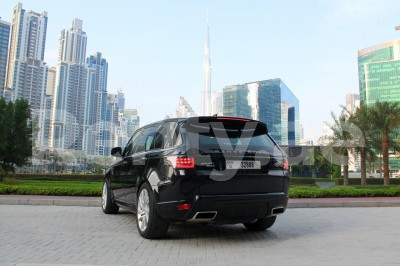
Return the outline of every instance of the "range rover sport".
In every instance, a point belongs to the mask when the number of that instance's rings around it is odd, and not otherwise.
[[[265,230],[273,225],[276,219],[276,215],[285,212],[288,200],[288,164],[285,155],[268,133],[267,125],[258,121],[232,117],[200,117],[168,119],[142,127],[135,132],[123,150],[119,146],[111,150],[112,155],[121,158],[108,171],[105,176],[102,194],[102,208],[105,214],[116,214],[121,207],[136,213],[139,234],[145,238],[159,238],[166,234],[170,223],[218,223],[223,224],[242,223],[250,230]]]

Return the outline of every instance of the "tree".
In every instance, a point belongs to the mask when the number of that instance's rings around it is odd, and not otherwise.
[[[342,157],[341,161],[343,166],[344,185],[349,185],[348,173],[349,151],[350,147],[348,142],[352,140],[352,136],[349,131],[350,125],[349,119],[345,111],[342,111],[341,115],[337,117],[332,111],[331,115],[333,120],[333,124],[327,123],[326,124],[331,131],[331,134],[321,137],[322,142],[327,142],[327,144],[334,152]]]
[[[20,167],[26,163],[32,154],[32,128],[29,122],[31,115],[30,107],[26,100],[16,100],[14,103],[10,101],[7,105],[5,102],[3,97],[0,101],[0,167],[5,175],[15,171],[15,166]]]
[[[383,162],[384,185],[390,185],[389,172],[389,158],[390,138],[390,134],[394,132],[400,125],[400,107],[398,102],[383,102],[377,101],[373,106],[371,110],[371,121],[375,129],[380,130],[381,134],[381,151]]]
[[[369,107],[363,104],[361,104],[354,114],[350,115],[349,121],[357,126],[362,134],[353,136],[359,139],[361,143],[361,139],[365,142],[360,145],[353,148],[360,154],[361,168],[361,185],[367,185],[366,176],[366,164],[367,152],[372,152],[370,149],[373,141],[374,131],[373,133],[370,121],[370,115],[371,111]]]

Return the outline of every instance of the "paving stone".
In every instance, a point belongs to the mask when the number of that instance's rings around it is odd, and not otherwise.
[[[0,265],[168,265],[325,265],[367,265],[398,264],[400,260],[400,232],[398,228],[400,213],[400,207],[378,208],[299,208],[289,209],[282,215],[278,216],[276,224],[269,230],[262,232],[251,232],[245,229],[243,225],[172,225],[165,240],[148,240],[141,238],[137,231],[135,215],[122,210],[118,215],[105,215],[99,207],[41,206],[32,206],[0,205]]]

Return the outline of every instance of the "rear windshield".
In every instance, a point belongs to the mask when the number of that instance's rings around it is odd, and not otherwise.
[[[227,121],[222,122],[196,123],[189,124],[185,127],[187,131],[187,137],[188,137],[192,148],[199,148],[200,151],[217,150],[250,151],[258,152],[261,151],[273,154],[281,153],[279,149],[271,139],[264,124],[255,122]]]

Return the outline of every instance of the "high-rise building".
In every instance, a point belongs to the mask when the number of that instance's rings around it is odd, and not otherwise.
[[[127,120],[127,134],[129,137],[129,139],[138,128],[139,128],[140,124],[140,118],[136,109],[125,109],[124,111],[124,115]]]
[[[43,141],[43,145],[45,148],[49,148],[52,136],[51,125],[53,124],[54,116],[54,98],[56,87],[56,68],[51,66],[48,70],[46,88],[45,112],[44,126]]]
[[[106,116],[107,92],[108,64],[106,59],[102,58],[102,54],[98,52],[87,59],[87,65],[89,69],[87,93],[86,95],[85,114],[85,136],[84,138],[85,146],[84,150],[89,154],[100,155],[105,155],[104,149],[108,146],[109,141],[108,137],[109,135],[104,132],[110,129],[107,127]]]
[[[48,19],[47,12],[37,13],[33,11],[26,12],[22,7],[22,3],[18,3],[13,9],[13,13],[11,27],[11,33],[7,66],[6,83],[5,87],[10,93],[10,99],[13,100],[24,98],[28,101],[32,110],[33,121],[37,121],[39,128],[36,143],[39,147],[43,145],[44,131],[43,133],[44,125],[46,93],[47,67],[43,60],[44,60],[45,45]]]
[[[124,92],[123,94],[122,90],[120,90],[117,92],[118,102],[118,107],[120,112],[124,112],[123,111],[125,108],[125,101]]]
[[[400,40],[396,40],[394,41],[388,42],[372,46],[358,51],[358,64],[359,84],[360,98],[361,104],[371,105],[377,101],[398,102],[400,101]],[[400,170],[400,159],[393,154],[391,154],[389,158],[389,166],[392,171]]]
[[[84,150],[86,144],[84,140],[85,125],[86,121],[85,112],[86,104],[94,99],[87,99],[88,91],[94,89],[93,73],[90,77],[92,86],[88,86],[88,78],[90,73],[85,63],[87,37],[85,32],[82,29],[82,21],[74,18],[71,29],[61,31],[59,53],[59,59],[57,67],[56,92],[55,98],[54,119],[52,127],[53,136],[51,144],[53,148],[72,150]],[[95,72],[93,69],[91,73]]]
[[[396,102],[400,101],[400,40],[389,42],[377,45],[367,48],[358,51],[358,61],[359,83],[360,97],[361,103],[372,104],[379,100],[382,101]]]
[[[350,93],[346,95],[346,109],[349,113],[350,114],[354,114],[356,111],[360,106],[360,98],[359,94],[356,94]]]
[[[209,29],[208,20],[207,18],[207,23],[206,38],[204,48],[204,52],[203,73],[203,79],[204,85],[203,83],[202,100],[202,115],[206,116],[211,115],[211,65],[210,52],[210,48]]]
[[[266,123],[268,127],[269,133],[279,145],[299,145],[300,141],[299,114],[299,102],[297,98],[281,79],[271,79],[262,81],[254,82],[238,85],[228,86],[223,89],[223,114],[226,116],[232,116],[255,119]]]
[[[104,147],[103,155],[108,157],[111,153],[111,150],[114,146],[117,137],[116,136],[117,130],[120,125],[119,121],[120,115],[119,117],[118,98],[118,94],[107,94],[106,106],[105,115],[105,130],[103,131]]]
[[[179,101],[178,107],[176,112],[175,116],[179,118],[182,117],[182,118],[187,117],[191,117],[196,116],[196,115],[194,111],[187,101],[186,101],[184,97],[180,96]]]
[[[9,37],[10,33],[10,23],[9,23],[5,21],[1,20],[1,16],[0,19],[0,98],[4,96],[3,93],[5,85],[6,74],[6,70],[8,54]]]
[[[223,96],[222,92],[218,92],[214,91],[211,96],[211,115],[216,115],[220,116],[223,115]]]

